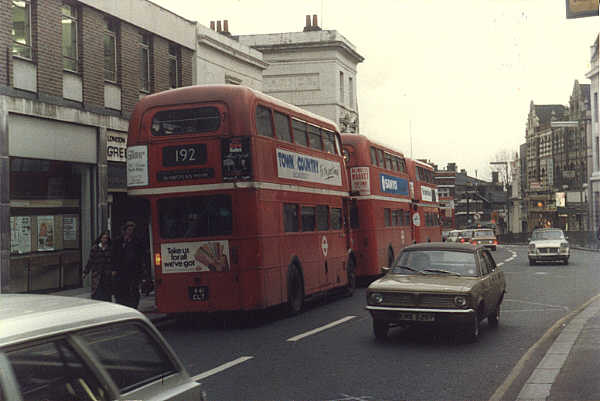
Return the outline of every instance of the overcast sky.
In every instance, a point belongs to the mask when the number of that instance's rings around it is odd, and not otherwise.
[[[409,156],[428,159],[444,169],[448,162],[455,162],[472,176],[487,179],[491,176],[489,162],[501,151],[515,153],[525,140],[525,127],[530,101],[539,104],[567,104],[575,81],[590,83],[584,76],[590,69],[590,49],[600,28],[600,17],[591,17],[566,20],[564,0],[249,0],[194,1],[190,0],[152,0],[158,4],[186,18],[207,26],[214,20],[228,20],[230,33],[237,35],[303,31],[306,15],[318,14],[321,28],[336,30],[352,42],[365,61],[358,66],[357,91],[361,133],[397,149]]]

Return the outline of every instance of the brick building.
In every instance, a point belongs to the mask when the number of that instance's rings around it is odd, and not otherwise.
[[[196,24],[145,0],[84,0],[64,2],[57,0],[0,0],[0,145],[0,291],[5,292],[28,292],[82,286],[81,267],[87,256],[95,234],[108,227],[117,236],[119,225],[128,217],[139,221],[141,234],[145,234],[145,205],[126,196],[125,164],[126,135],[129,117],[137,100],[147,94],[193,83],[192,68],[195,43]]]

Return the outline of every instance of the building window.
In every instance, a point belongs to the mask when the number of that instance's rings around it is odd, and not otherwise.
[[[104,19],[104,78],[106,81],[115,82],[117,81],[117,52],[116,47],[117,29],[117,25],[115,21],[108,19]]]
[[[339,84],[340,92],[340,103],[343,104],[344,102],[344,76],[343,72],[340,71],[339,80],[340,80]]]
[[[599,112],[598,99],[598,92],[594,93],[594,121],[597,122],[599,121],[599,117],[598,112]]]
[[[180,86],[178,62],[179,60],[179,47],[173,44],[169,44],[169,53],[168,57],[169,69],[169,76],[170,88],[176,88]]]
[[[140,90],[144,92],[150,92],[150,56],[151,36],[146,33],[141,33],[140,50],[140,74]]]
[[[31,22],[31,3],[27,0],[21,0],[19,1],[12,1],[11,10],[12,8],[12,20],[13,24],[12,29],[12,55],[32,59]]]
[[[78,42],[77,38],[78,34],[78,14],[77,10],[74,6],[67,4],[63,4],[62,9],[62,16],[61,20],[62,30],[62,43],[63,65],[63,69],[76,72],[78,71]]]
[[[349,77],[349,107],[352,109],[354,106],[354,97],[353,78],[351,77]]]

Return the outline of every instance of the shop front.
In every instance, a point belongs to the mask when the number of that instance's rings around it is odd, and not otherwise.
[[[9,150],[10,254],[8,270],[3,269],[3,290],[9,292],[46,292],[82,286],[82,269],[90,249],[95,229],[97,138],[97,128],[22,115],[10,114],[9,119]]]

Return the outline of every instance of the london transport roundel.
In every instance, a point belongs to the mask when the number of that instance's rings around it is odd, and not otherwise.
[[[413,214],[412,219],[414,225],[418,227],[419,226],[421,225],[421,221],[420,216],[418,212],[417,212]]]
[[[323,236],[322,239],[321,246],[323,254],[326,258],[328,251],[328,242],[326,236]]]

